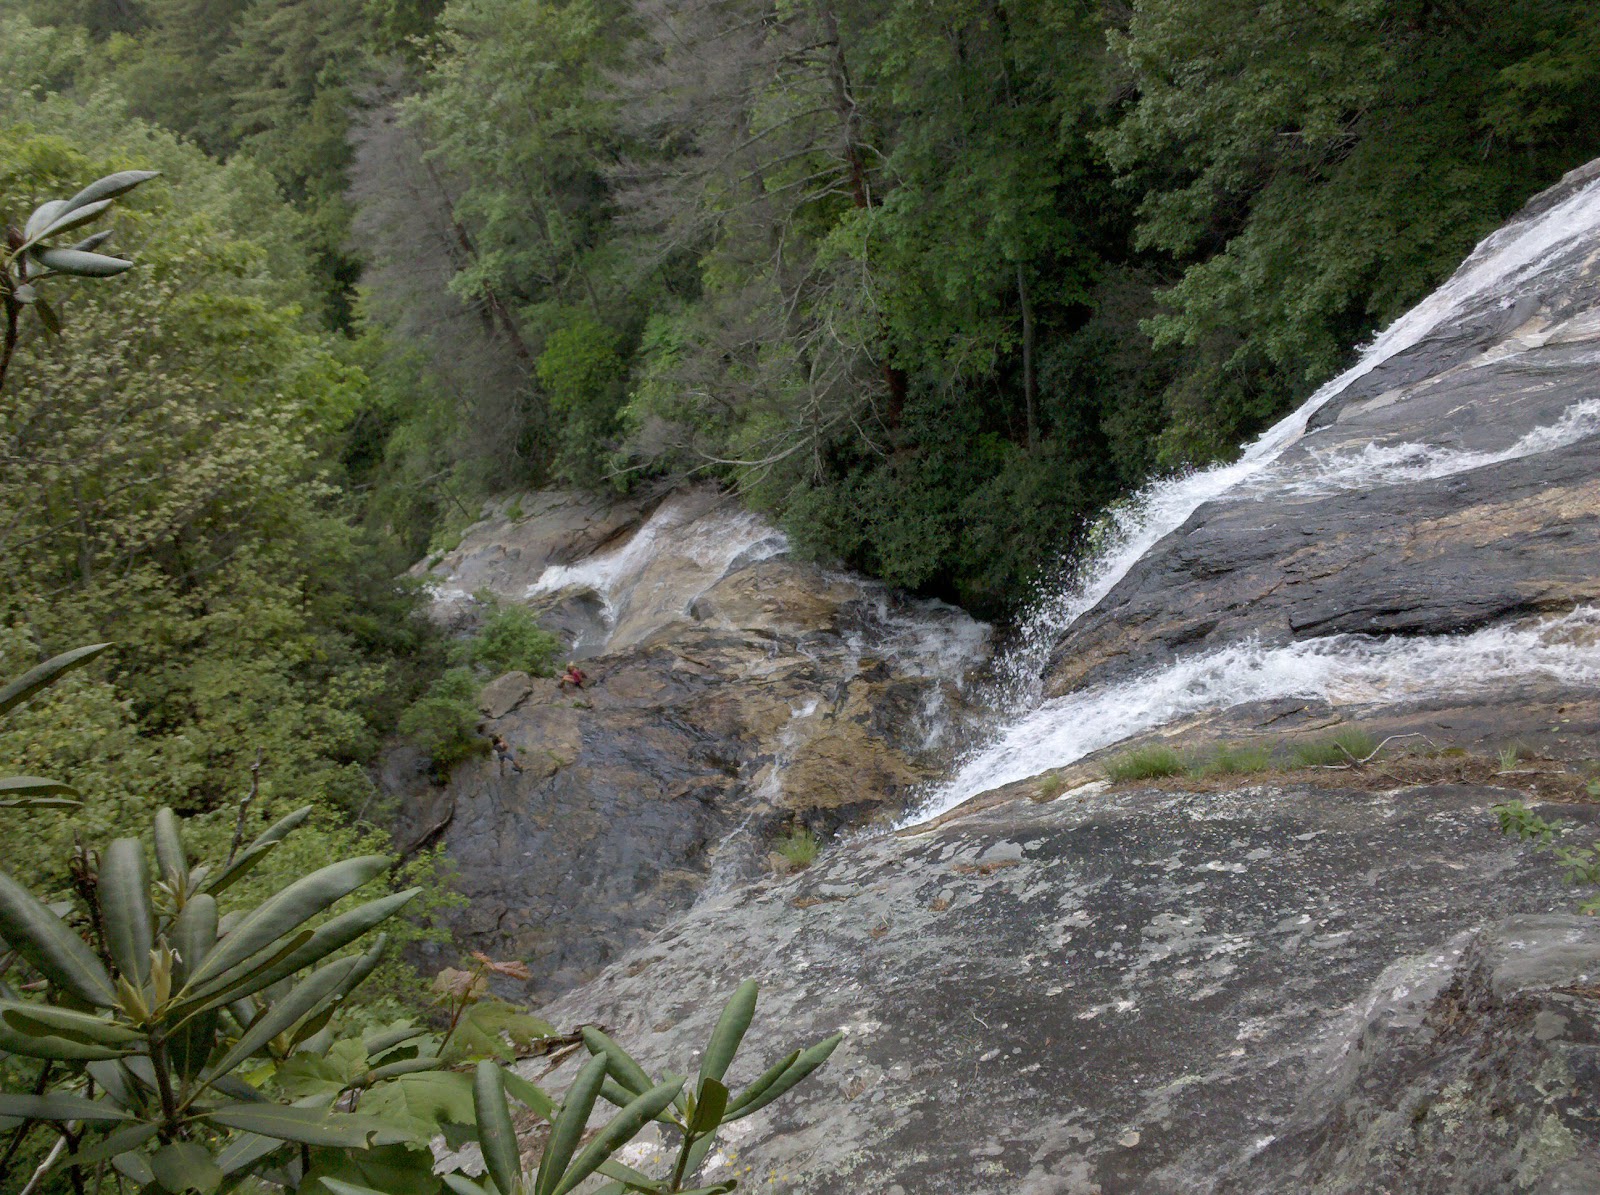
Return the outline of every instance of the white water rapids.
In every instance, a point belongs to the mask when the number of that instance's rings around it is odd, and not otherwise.
[[[1292,476],[1278,476],[1270,466],[1303,435],[1313,415],[1348,387],[1467,310],[1511,307],[1524,280],[1555,269],[1558,259],[1600,236],[1600,185],[1597,180],[1538,215],[1511,224],[1486,238],[1444,285],[1376,337],[1351,368],[1316,391],[1301,407],[1268,430],[1232,463],[1157,482],[1113,512],[1100,529],[1099,551],[1035,608],[998,671],[1007,690],[1005,726],[970,754],[909,820],[934,817],[980,792],[1069,763],[1112,743],[1187,715],[1273,697],[1322,697],[1355,704],[1458,692],[1535,676],[1590,683],[1600,678],[1600,652],[1591,633],[1600,617],[1588,609],[1529,630],[1498,629],[1433,640],[1340,637],[1270,649],[1246,642],[1135,679],[1042,702],[1042,676],[1050,651],[1072,624],[1105,597],[1138,560],[1208,501],[1226,498],[1300,495],[1438,477],[1571,444],[1600,430],[1600,402],[1581,401],[1551,426],[1537,429],[1500,452],[1475,453],[1402,443],[1313,457]]]
[[[1430,638],[1335,636],[1268,648],[1249,640],[1216,652],[1185,659],[1132,680],[1076,692],[1048,701],[1010,726],[999,740],[964,764],[941,792],[958,795],[923,812],[928,817],[972,795],[1064,765],[1130,736],[1200,712],[1275,698],[1324,699],[1345,706],[1374,706],[1435,696],[1506,692],[1518,682],[1538,679],[1573,685],[1600,684],[1600,610],[1585,608],[1531,627],[1487,629],[1467,635]]]
[[[1314,453],[1299,476],[1258,478],[1238,496],[1254,498],[1269,490],[1296,497],[1320,495],[1341,490],[1369,490],[1381,486],[1422,482],[1559,449],[1600,433],[1600,399],[1586,399],[1572,405],[1553,423],[1532,429],[1506,448],[1494,452],[1453,450],[1412,442],[1383,445],[1369,444],[1355,451]]]

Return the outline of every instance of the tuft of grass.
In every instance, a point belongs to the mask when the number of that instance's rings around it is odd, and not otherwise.
[[[1031,799],[1038,803],[1045,803],[1055,800],[1065,789],[1065,780],[1058,774],[1052,773],[1039,780]]]
[[[1207,776],[1245,774],[1267,771],[1273,763],[1270,749],[1264,746],[1243,744],[1224,744],[1218,746],[1210,758],[1203,762],[1198,769],[1198,775]]]
[[[1174,749],[1160,745],[1152,745],[1134,749],[1111,759],[1105,765],[1106,776],[1113,782],[1120,782],[1160,778],[1188,773],[1191,769],[1186,760]]]
[[[1515,769],[1519,761],[1519,752],[1517,746],[1511,746],[1497,751],[1497,758],[1499,770],[1503,772],[1508,772]]]
[[[1346,727],[1330,737],[1294,745],[1290,751],[1290,756],[1295,765],[1303,767],[1340,765],[1367,758],[1377,749],[1377,741],[1366,731],[1353,727]]]
[[[773,855],[782,865],[781,869],[787,871],[797,871],[805,869],[815,860],[820,848],[819,841],[810,830],[802,826],[795,826],[773,843]]]

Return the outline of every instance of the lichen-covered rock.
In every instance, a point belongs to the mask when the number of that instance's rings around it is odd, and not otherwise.
[[[1448,1195],[1463,1192],[1600,1192],[1600,923],[1571,915],[1518,916],[1458,939],[1431,957],[1390,967],[1374,987],[1370,1004],[1328,1060],[1324,1074],[1307,1085],[1305,1104],[1275,1140],[1219,1183],[1219,1190],[1333,1192],[1399,1191]]]
[[[1499,836],[1489,806],[1513,793],[1483,786],[1440,785],[1371,792],[1266,782],[1214,793],[1082,789],[1047,804],[1016,800],[914,836],[880,838],[827,851],[799,877],[767,881],[710,902],[542,1011],[560,1024],[599,1020],[651,1067],[685,1071],[739,978],[760,980],[763,1000],[733,1079],[737,1085],[783,1052],[842,1028],[848,1037],[826,1070],[791,1097],[732,1127],[705,1178],[739,1177],[742,1189],[821,1195],[853,1190],[928,1195],[1115,1195],[1126,1192],[1316,1192],[1557,1190],[1596,1163],[1594,1042],[1600,1023],[1600,932],[1573,917],[1518,919],[1479,935],[1476,927],[1516,914],[1570,908],[1573,898],[1550,859]],[[1592,831],[1600,809],[1562,811]]]

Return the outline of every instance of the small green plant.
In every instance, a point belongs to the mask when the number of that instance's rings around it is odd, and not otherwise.
[[[429,688],[426,693],[400,715],[398,731],[428,755],[435,771],[442,775],[462,760],[488,751],[489,743],[478,731],[481,715],[475,703],[480,687],[479,681],[467,667],[447,669]]]
[[[1184,774],[1190,771],[1190,766],[1183,756],[1171,747],[1157,744],[1137,748],[1117,756],[1108,761],[1105,767],[1107,777],[1114,782],[1121,782],[1154,779]]]
[[[798,871],[810,866],[817,856],[820,846],[815,834],[806,827],[796,825],[773,843],[773,854],[781,863],[783,871]]]
[[[1054,800],[1062,794],[1066,786],[1064,778],[1056,773],[1052,773],[1039,780],[1032,796],[1033,800],[1039,803],[1046,803]]]
[[[1533,812],[1521,801],[1512,801],[1495,807],[1501,833],[1515,836],[1553,854],[1559,866],[1565,869],[1567,881],[1572,884],[1600,889],[1600,841],[1581,846],[1566,846],[1559,841],[1571,828],[1568,823],[1546,821]],[[1592,914],[1600,910],[1600,894],[1585,901],[1579,907],[1581,913]]]
[[[1378,742],[1367,732],[1357,727],[1345,727],[1330,737],[1292,745],[1289,756],[1296,766],[1305,767],[1346,766],[1369,759],[1378,748]]]
[[[1198,775],[1206,776],[1247,774],[1265,771],[1272,765],[1271,749],[1263,746],[1240,744],[1222,744],[1199,766]]]
[[[1519,751],[1516,745],[1498,750],[1497,755],[1498,767],[1501,772],[1509,772],[1515,769],[1519,761]]]
[[[752,1114],[785,1094],[824,1064],[843,1039],[840,1033],[785,1056],[735,1095],[724,1080],[753,1018],[759,990],[753,980],[740,985],[726,1004],[706,1046],[694,1084],[680,1074],[653,1079],[618,1043],[593,1025],[581,1029],[582,1042],[592,1055],[559,1104],[535,1085],[489,1060],[478,1063],[471,1084],[476,1136],[481,1146],[487,1174],[475,1180],[457,1172],[441,1176],[454,1195],[566,1195],[595,1174],[610,1180],[595,1195],[723,1195],[736,1189],[736,1180],[726,1180],[710,1186],[686,1187],[709,1155],[722,1126]],[[668,1176],[657,1180],[613,1157],[616,1152],[654,1121],[679,1141]],[[513,1099],[550,1125],[538,1170],[525,1172],[510,1103]],[[335,1195],[387,1195],[369,1184],[322,1178]],[[592,1136],[585,1136],[588,1122],[601,1099],[620,1110]]]
[[[476,634],[461,643],[457,653],[463,663],[484,669],[496,675],[517,670],[540,676],[553,676],[555,662],[563,646],[558,638],[540,627],[531,612],[522,606],[502,604],[491,595],[480,595],[478,599],[489,607]]]

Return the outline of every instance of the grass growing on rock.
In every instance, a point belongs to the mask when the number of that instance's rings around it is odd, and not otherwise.
[[[772,857],[776,871],[787,873],[803,870],[811,865],[817,856],[820,846],[818,839],[810,830],[802,826],[796,826],[774,841]]]
[[[1066,781],[1060,774],[1052,773],[1039,780],[1031,798],[1034,802],[1041,803],[1053,801],[1065,791]]]
[[[1336,765],[1347,765],[1355,761],[1367,759],[1376,751],[1378,744],[1371,734],[1357,727],[1347,727],[1327,738],[1294,744],[1290,749],[1290,759],[1296,767],[1326,767]]]
[[[1210,777],[1258,773],[1271,769],[1273,762],[1271,749],[1265,746],[1242,744],[1220,744],[1204,757],[1186,757],[1170,747],[1153,745],[1133,749],[1108,761],[1105,767],[1106,777],[1115,783],[1176,777]]]
[[[1224,744],[1218,746],[1213,754],[1198,765],[1193,771],[1200,776],[1238,775],[1264,772],[1273,766],[1272,753],[1269,747],[1257,745],[1235,744]]]
[[[1119,782],[1152,779],[1188,774],[1191,766],[1175,749],[1161,745],[1150,745],[1132,750],[1109,760],[1106,765],[1106,776],[1114,782]]]

